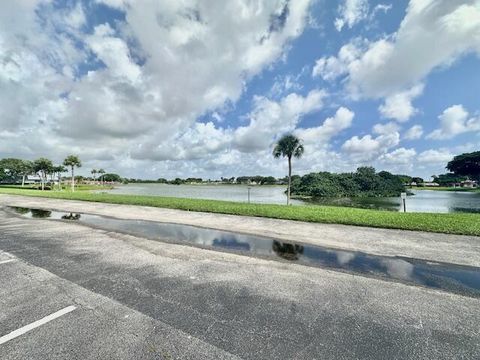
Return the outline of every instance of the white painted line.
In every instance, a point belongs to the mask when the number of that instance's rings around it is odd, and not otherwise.
[[[16,259],[10,259],[1,261],[0,260],[0,264],[3,264],[13,262],[18,260]]]
[[[16,330],[4,336],[0,337],[0,345],[5,343],[32,330],[45,324],[76,309],[76,306],[69,306],[65,308],[34,322]]]

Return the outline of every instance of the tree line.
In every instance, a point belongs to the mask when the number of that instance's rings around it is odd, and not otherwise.
[[[24,188],[27,177],[31,175],[37,175],[40,179],[41,190],[45,190],[47,184],[50,183],[54,184],[57,180],[59,188],[61,188],[62,174],[68,171],[71,173],[71,190],[75,191],[75,169],[81,167],[82,164],[78,156],[74,155],[68,155],[61,164],[56,165],[49,159],[42,157],[33,161],[14,158],[5,158],[0,160],[0,181],[4,183],[11,183],[16,184],[20,178],[22,186]]]

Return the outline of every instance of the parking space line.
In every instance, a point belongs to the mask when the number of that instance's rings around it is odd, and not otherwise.
[[[25,326],[13,331],[10,333],[1,337],[0,338],[0,345],[5,343],[32,330],[45,324],[72,311],[77,308],[74,306],[69,306],[65,308],[49,315],[43,318]]]
[[[16,259],[10,259],[6,260],[0,261],[0,265],[3,264],[13,262],[18,260]]]

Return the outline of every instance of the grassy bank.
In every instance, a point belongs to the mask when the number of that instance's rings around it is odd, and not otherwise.
[[[330,223],[396,229],[425,231],[443,233],[473,235],[480,236],[480,214],[461,214],[404,213],[339,207],[319,206],[294,206],[259,204],[252,204],[211,200],[175,198],[170,197],[100,194],[85,192],[67,192],[28,190],[12,188],[0,188],[0,194],[20,195],[72,200],[78,200],[105,203],[150,206],[155,207],[215,213],[274,218],[323,223]]]

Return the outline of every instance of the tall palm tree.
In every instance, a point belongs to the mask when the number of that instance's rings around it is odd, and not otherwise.
[[[101,183],[103,186],[104,181],[104,178],[103,177],[105,173],[106,173],[104,169],[100,168],[102,169],[100,169],[96,172],[98,172],[98,174],[100,174]]]
[[[304,148],[300,140],[295,136],[291,134],[287,134],[281,137],[275,146],[273,152],[273,156],[276,158],[283,157],[287,157],[288,161],[288,177],[287,200],[287,205],[290,205],[291,187],[292,157],[299,158],[304,154]]]
[[[72,155],[70,155],[64,160],[63,165],[71,168],[71,189],[73,193],[75,190],[75,184],[74,171],[75,167],[79,168],[82,165],[80,160],[78,156]]]
[[[99,172],[95,169],[93,169],[92,168],[91,173],[93,176],[93,180],[95,185],[96,179],[96,174]]]

